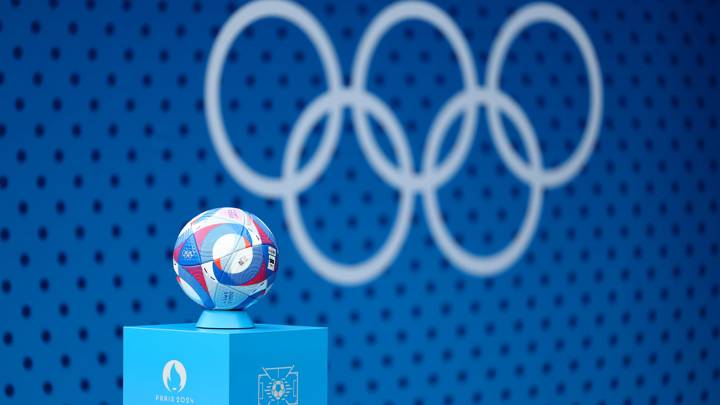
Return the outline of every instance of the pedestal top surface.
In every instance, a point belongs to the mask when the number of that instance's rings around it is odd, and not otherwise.
[[[308,326],[286,325],[264,324],[255,324],[255,328],[241,329],[209,329],[197,328],[195,323],[185,323],[181,324],[142,325],[138,326],[126,326],[125,329],[144,330],[169,331],[178,332],[206,333],[211,334],[246,334],[265,333],[282,332],[306,330],[324,330],[328,329],[324,327]]]

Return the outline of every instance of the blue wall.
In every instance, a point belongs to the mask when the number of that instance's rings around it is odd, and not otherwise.
[[[178,230],[198,212],[216,206],[237,206],[261,216],[278,237],[282,268],[271,294],[250,310],[257,321],[330,327],[330,404],[597,403],[720,403],[720,226],[718,168],[720,145],[720,4],[715,1],[662,2],[596,1],[558,3],[588,36],[603,101],[593,107],[592,75],[575,40],[556,24],[532,24],[511,41],[494,93],[485,76],[503,26],[527,10],[525,2],[448,2],[436,4],[462,32],[478,84],[464,84],[458,59],[445,37],[426,23],[408,20],[391,26],[371,55],[366,90],[351,96],[356,111],[374,103],[396,121],[409,154],[394,153],[379,113],[369,121],[378,146],[370,155],[360,147],[351,107],[338,114],[340,140],[316,179],[297,189],[290,180],[274,194],[221,160],[211,139],[204,101],[207,63],[216,35],[241,4],[222,2],[83,2],[10,0],[0,3],[0,251],[6,261],[0,273],[1,334],[0,403],[110,404],[122,401],[122,325],[195,321],[201,309],[184,296],[174,279],[170,255]],[[219,106],[228,137],[245,163],[265,176],[280,176],[295,123],[328,89],[329,77],[312,42],[295,25],[275,18],[256,22],[239,35],[223,65]],[[483,105],[463,104],[462,113],[475,110],[474,136],[458,169],[437,185],[419,181],[430,128],[450,100],[462,90],[492,93]],[[352,88],[355,54],[366,31],[388,5],[383,2],[311,2],[303,5],[327,33],[338,59],[338,87]],[[353,264],[380,254],[406,197],[408,228],[370,277],[354,277],[306,249],[287,213],[291,193],[319,250],[329,260]],[[495,149],[498,131],[486,117],[487,107],[499,108],[500,99],[512,105],[536,135],[523,138],[509,116],[501,119],[525,179]],[[598,113],[597,142],[569,177],[553,182],[547,173],[569,161],[590,131],[588,110]],[[522,227],[529,204],[538,208],[538,219],[507,261],[494,265],[462,259],[503,252]],[[331,120],[322,115],[298,153],[302,165],[311,164]],[[439,219],[457,245],[455,250],[441,245],[439,231],[430,226],[426,193],[437,193]],[[445,161],[468,116],[460,114],[450,124],[437,161]],[[370,156],[381,157],[408,182],[396,185],[379,173]],[[542,160],[532,169],[533,149]],[[528,204],[533,188],[541,200]]]

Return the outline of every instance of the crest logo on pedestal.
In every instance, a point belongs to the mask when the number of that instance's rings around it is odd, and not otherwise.
[[[298,392],[299,384],[299,373],[294,370],[294,365],[289,367],[267,368],[263,368],[263,372],[258,375],[258,405],[297,405],[299,402]]]

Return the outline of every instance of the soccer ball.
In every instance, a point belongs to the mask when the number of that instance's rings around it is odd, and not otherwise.
[[[178,236],[173,253],[173,265],[177,280],[185,294],[197,303],[207,309],[226,310],[242,310],[253,304],[268,292],[274,282],[278,268],[276,241],[270,229],[255,215],[236,208],[216,208],[199,214],[185,225]]]

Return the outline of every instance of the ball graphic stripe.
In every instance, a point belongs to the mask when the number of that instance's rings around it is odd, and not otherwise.
[[[262,247],[254,247],[255,252],[254,256],[259,257],[256,261],[260,264],[252,266],[256,268],[255,273],[252,278],[248,277],[249,279],[240,283],[240,285],[247,286],[254,285],[259,283],[267,279],[267,265],[265,260],[263,260],[264,256],[262,251]]]
[[[196,302],[208,308],[213,308],[214,305],[207,291],[207,287],[204,282],[200,283],[199,279],[202,279],[202,270],[197,269],[197,267],[189,269],[180,265],[179,270],[179,280],[184,291],[188,293],[188,289],[192,291],[195,295],[187,294]],[[197,279],[193,273],[199,271]]]
[[[276,247],[275,239],[274,236],[270,230],[259,218],[254,215],[250,215],[250,219],[257,230],[259,234],[260,238],[262,244],[266,245],[270,245]]]
[[[226,285],[218,283],[212,298],[216,309],[233,309],[238,308],[241,304],[245,303],[249,297],[248,295],[236,289]]]
[[[206,305],[195,290],[188,284],[185,280],[178,276],[177,280],[180,286],[184,293],[196,303],[209,309],[212,309],[212,307]]]
[[[201,289],[206,292],[208,291],[207,287],[201,266],[181,266],[180,268],[188,273],[183,275],[183,279],[185,279],[192,286],[191,280],[188,280],[187,274],[189,274],[194,280],[198,282]]]
[[[235,307],[232,309],[237,309],[246,308],[254,304],[258,300],[259,296],[248,296],[247,298]]]

